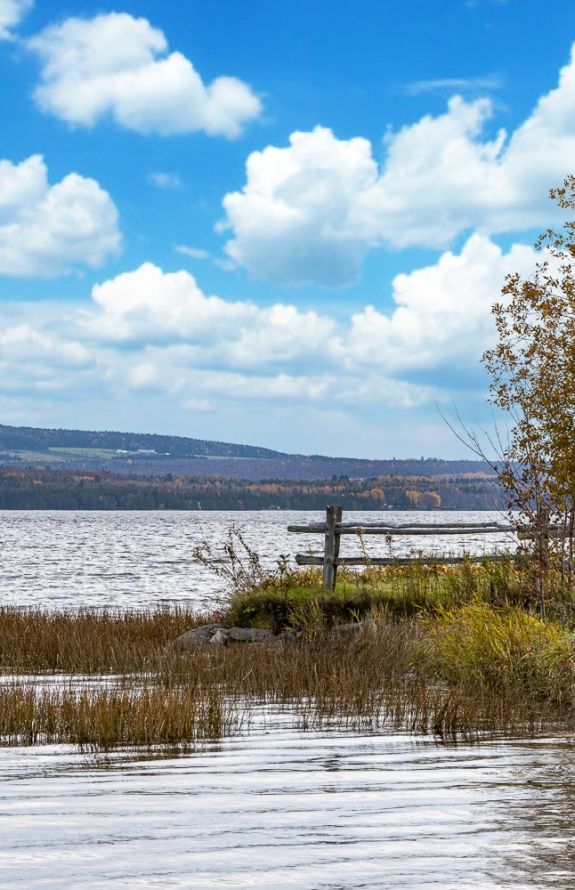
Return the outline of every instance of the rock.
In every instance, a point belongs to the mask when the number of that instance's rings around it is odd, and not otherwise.
[[[273,632],[268,629],[234,627],[226,628],[220,624],[213,624],[209,625],[203,625],[186,632],[173,641],[175,646],[191,646],[211,644],[227,645],[231,643],[246,643],[263,642],[273,637]]]
[[[225,629],[230,640],[236,642],[260,642],[268,639],[273,636],[273,632],[268,629],[252,628],[233,627]]]
[[[301,633],[289,630],[283,630],[279,634],[269,637],[266,642],[270,647],[279,649],[294,646],[301,640]]]
[[[211,637],[209,641],[210,645],[216,644],[217,645],[227,645],[229,641],[229,636],[227,632],[224,628],[219,628]]]
[[[174,642],[174,645],[179,646],[204,645],[210,643],[212,638],[218,631],[223,629],[223,625],[219,624],[213,624],[209,625],[203,625],[192,629],[179,636]]]

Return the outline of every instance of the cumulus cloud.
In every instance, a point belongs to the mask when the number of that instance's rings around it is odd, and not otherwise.
[[[210,135],[221,135],[231,138],[238,136],[246,124],[260,115],[262,108],[260,100],[246,84],[234,77],[222,76],[206,85],[188,58],[178,52],[169,52],[165,35],[144,19],[116,12],[98,15],[91,19],[71,18],[48,28],[28,41],[29,48],[38,54],[42,62],[41,82],[34,94],[41,109],[75,125],[91,127],[102,118],[111,117],[121,126],[139,133],[167,135],[202,131]]]
[[[456,235],[473,228],[488,234],[518,231],[548,224],[552,210],[546,193],[571,170],[575,147],[575,46],[569,63],[561,70],[558,86],[538,101],[530,116],[510,135],[501,129],[493,138],[486,135],[487,125],[494,115],[494,104],[487,97],[469,101],[457,96],[450,99],[443,115],[429,116],[384,137],[385,161],[378,166],[370,142],[360,137],[340,141],[327,127],[292,134],[288,147],[269,146],[248,156],[245,183],[243,190],[226,194],[223,203],[226,215],[218,229],[233,233],[225,248],[230,258],[255,276],[281,283],[315,282],[326,285],[344,284],[358,276],[367,251],[379,246],[446,248]]]
[[[82,330],[92,338],[119,343],[184,343],[197,360],[217,357],[238,366],[256,367],[265,363],[290,362],[305,356],[313,356],[320,345],[335,333],[335,322],[314,312],[302,312],[292,305],[277,304],[263,309],[248,301],[232,301],[204,294],[191,274],[186,271],[167,273],[151,263],[146,263],[135,271],[119,275],[93,288],[92,297],[97,309],[85,312],[81,319]]]
[[[21,277],[50,276],[67,271],[78,264],[94,267],[100,265],[107,256],[117,251],[120,244],[117,210],[110,196],[95,180],[72,173],[53,185],[49,185],[47,168],[41,155],[34,155],[18,164],[0,159],[0,274]]]
[[[21,21],[33,6],[34,0],[0,0],[0,40],[4,40],[11,39],[13,30]]]
[[[312,280],[327,284],[337,284],[355,277],[369,246],[369,239],[353,217],[359,195],[375,189],[378,177],[377,166],[372,156],[370,143],[364,139],[338,140],[329,129],[318,127],[311,133],[295,132],[290,138],[290,147],[283,149],[270,146],[249,156],[247,163],[247,182],[243,191],[227,194],[224,200],[228,226],[233,229],[234,236],[225,247],[230,257],[256,275],[274,281],[302,282]]]
[[[79,393],[83,391],[85,397],[87,379],[93,371],[93,358],[89,349],[79,341],[48,331],[39,329],[38,325],[25,321],[0,328],[0,398],[22,396],[43,400],[47,395]]]
[[[436,264],[396,276],[393,282],[393,297],[397,307],[391,314],[369,305],[353,316],[342,357],[348,364],[380,365],[397,373],[440,367],[468,367],[477,363],[483,351],[494,339],[494,326],[490,308],[497,299],[506,275],[515,272],[528,277],[533,271],[537,258],[533,248],[519,244],[513,245],[507,253],[485,236],[473,234],[458,255],[449,251],[442,254]]]
[[[85,365],[90,359],[90,353],[86,346],[78,342],[66,340],[58,336],[37,330],[30,323],[22,323],[0,331],[0,350],[3,360],[18,360],[23,358],[27,361],[34,360],[35,362],[48,360],[57,365]]]
[[[74,394],[81,390],[111,395],[137,393],[143,398],[165,397],[188,410],[220,410],[223,405],[261,404],[263,408],[285,403],[330,407],[343,411],[361,411],[361,406],[383,406],[408,410],[451,398],[452,384],[465,372],[468,386],[483,387],[479,369],[480,354],[496,337],[489,307],[498,297],[506,273],[531,274],[537,256],[531,247],[515,244],[506,252],[484,235],[474,234],[457,254],[446,250],[435,264],[394,277],[390,309],[377,302],[356,312],[348,320],[279,303],[263,307],[244,300],[230,300],[204,294],[194,277],[186,271],[167,272],[150,263],[94,286],[90,304],[81,310],[47,313],[42,317],[34,306],[34,323],[21,307],[9,310],[0,305],[5,322],[0,328],[0,395],[14,392],[28,380],[25,391],[47,389]],[[56,326],[54,315],[62,317]]]
[[[370,374],[372,370],[387,375],[475,363],[495,334],[490,310],[508,273],[532,274],[537,257],[533,248],[516,243],[506,253],[485,235],[473,234],[458,253],[444,252],[436,263],[395,277],[392,283],[392,308],[385,310],[375,304],[364,307],[345,322],[314,311],[303,311],[294,305],[278,303],[263,308],[251,302],[205,295],[194,277],[188,271],[166,272],[150,262],[93,287],[91,307],[76,318],[81,337],[109,345],[130,344],[131,352],[139,346],[148,350],[139,379],[148,386],[157,380],[150,372],[150,350],[154,349],[154,364],[163,353],[178,365],[246,370],[304,368],[320,375]]]
[[[195,352],[181,347],[153,348],[146,350],[145,358],[134,365],[132,357],[122,356],[112,370],[113,378],[135,391],[163,392],[182,399],[185,407],[204,403],[205,411],[223,403],[294,401],[304,404],[319,404],[325,401],[334,404],[356,407],[360,404],[376,404],[409,409],[429,402],[442,400],[445,396],[439,388],[400,380],[376,372],[359,377],[323,370],[295,372],[276,371],[272,368],[261,371],[198,367]],[[189,393],[195,394],[190,401]]]

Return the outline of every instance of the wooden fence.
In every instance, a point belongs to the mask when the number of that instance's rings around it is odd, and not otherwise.
[[[458,557],[428,556],[393,558],[395,557],[340,557],[340,540],[342,535],[354,535],[361,537],[368,535],[383,535],[389,538],[394,536],[467,535],[514,532],[515,528],[510,525],[493,521],[478,523],[449,523],[445,524],[419,523],[392,524],[381,521],[372,523],[342,522],[342,506],[328,506],[326,512],[325,524],[289,525],[287,531],[297,533],[315,533],[324,535],[324,554],[296,554],[297,565],[323,566],[323,588],[332,591],[335,586],[337,567],[341,565],[350,566],[373,565],[379,566],[405,564],[416,561],[426,564],[456,564],[464,562],[481,562],[486,556],[470,557],[466,556]],[[510,558],[495,555],[489,558]]]

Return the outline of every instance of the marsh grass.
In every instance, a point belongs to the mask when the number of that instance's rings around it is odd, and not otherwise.
[[[452,566],[451,567],[418,565],[368,569],[361,573],[342,571],[334,594],[323,592],[320,573],[315,569],[299,573],[278,572],[266,578],[250,591],[232,595],[222,620],[228,625],[271,627],[276,632],[285,628],[306,629],[327,629],[341,623],[359,621],[376,612],[400,621],[477,601],[501,604],[521,601],[524,578],[514,563]],[[0,673],[39,673],[56,671],[72,674],[98,674],[140,672],[153,668],[165,648],[182,633],[199,624],[215,621],[213,616],[201,615],[184,608],[161,608],[147,612],[132,610],[93,610],[65,611],[0,607]]]
[[[561,715],[544,700],[521,700],[515,695],[500,694],[485,688],[429,680],[420,657],[423,634],[420,622],[388,622],[379,616],[350,635],[315,629],[297,645],[278,649],[262,645],[227,647],[206,647],[192,651],[167,651],[152,673],[122,677],[101,687],[69,682],[44,686],[12,679],[0,686],[0,738],[3,744],[75,743],[83,749],[102,751],[129,747],[188,749],[207,739],[219,739],[249,724],[251,714],[266,708],[279,708],[291,712],[295,725],[303,729],[375,730],[385,727],[417,732],[431,732],[444,739],[471,738],[487,733],[532,731],[570,720],[570,709],[564,709]]]
[[[421,563],[384,567],[369,567],[360,572],[340,569],[337,586],[333,593],[323,591],[321,575],[317,569],[271,576],[248,590],[242,589],[231,595],[227,612],[227,623],[271,628],[277,632],[285,627],[301,628],[318,621],[327,627],[364,618],[374,610],[384,610],[392,617],[407,618],[423,614],[435,614],[446,608],[479,600],[497,605],[530,603],[528,592],[530,576],[523,566],[515,560],[497,562],[486,560],[481,563],[465,563],[458,565],[426,565]],[[565,617],[571,612],[570,600],[563,598]]]
[[[217,739],[233,731],[236,724],[236,715],[216,689],[201,690],[188,687],[172,688],[146,684],[112,688],[36,687],[27,683],[14,682],[0,687],[0,740],[3,745],[31,745],[55,743],[73,743],[84,749],[106,751],[121,747],[190,746],[201,740]]]
[[[182,633],[207,619],[184,608],[162,608],[149,612],[129,610],[99,611],[95,610],[65,611],[0,607],[0,673],[39,673],[56,671],[72,674],[91,674],[124,673],[144,670],[149,660]]]
[[[212,619],[180,609],[160,609],[154,612],[60,612],[6,608],[0,610],[0,665],[6,679],[0,687],[0,744],[67,742],[101,751],[130,747],[189,746],[237,731],[258,708],[286,708],[302,728],[370,729],[387,725],[451,739],[484,733],[519,732],[571,728],[575,714],[575,670],[570,595],[557,602],[557,616],[544,619],[529,611],[521,565],[489,562],[457,566],[369,568],[363,573],[341,572],[335,594],[324,594],[318,573],[312,570],[296,576],[285,571],[263,579],[257,588],[232,597],[225,623],[298,629],[294,645],[245,644],[183,648],[171,645],[183,631]],[[29,683],[18,675],[56,674],[60,684]],[[337,629],[341,622],[357,623],[357,628]]]

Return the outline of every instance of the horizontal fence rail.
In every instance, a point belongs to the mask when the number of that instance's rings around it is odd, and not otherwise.
[[[422,536],[437,535],[483,534],[514,531],[514,527],[502,524],[492,525],[476,524],[440,525],[403,525],[399,526],[375,525],[345,525],[338,523],[335,527],[336,534],[341,535],[353,534],[357,536],[368,535],[401,536],[424,535]],[[298,526],[292,525],[288,526],[288,531],[298,533],[325,533],[327,527],[319,525]]]
[[[342,523],[342,508],[338,506],[329,506],[326,511],[325,524],[313,523],[306,525],[288,525],[288,532],[324,535],[324,554],[296,554],[296,564],[303,566],[323,566],[323,585],[326,590],[334,590],[338,566],[362,566],[373,565],[377,566],[404,565],[416,562],[429,565],[442,564],[460,564],[464,562],[482,562],[487,556],[469,557],[465,556],[457,557],[429,556],[407,557],[339,557],[340,541],[341,535],[355,535],[359,537],[366,535],[383,535],[389,538],[396,536],[435,536],[491,534],[517,531],[512,525],[493,521],[478,523],[449,523],[445,524],[417,523],[389,524],[383,521],[370,523]],[[489,559],[506,560],[514,557],[509,555],[492,554]],[[526,539],[532,536],[525,532],[519,536]]]

